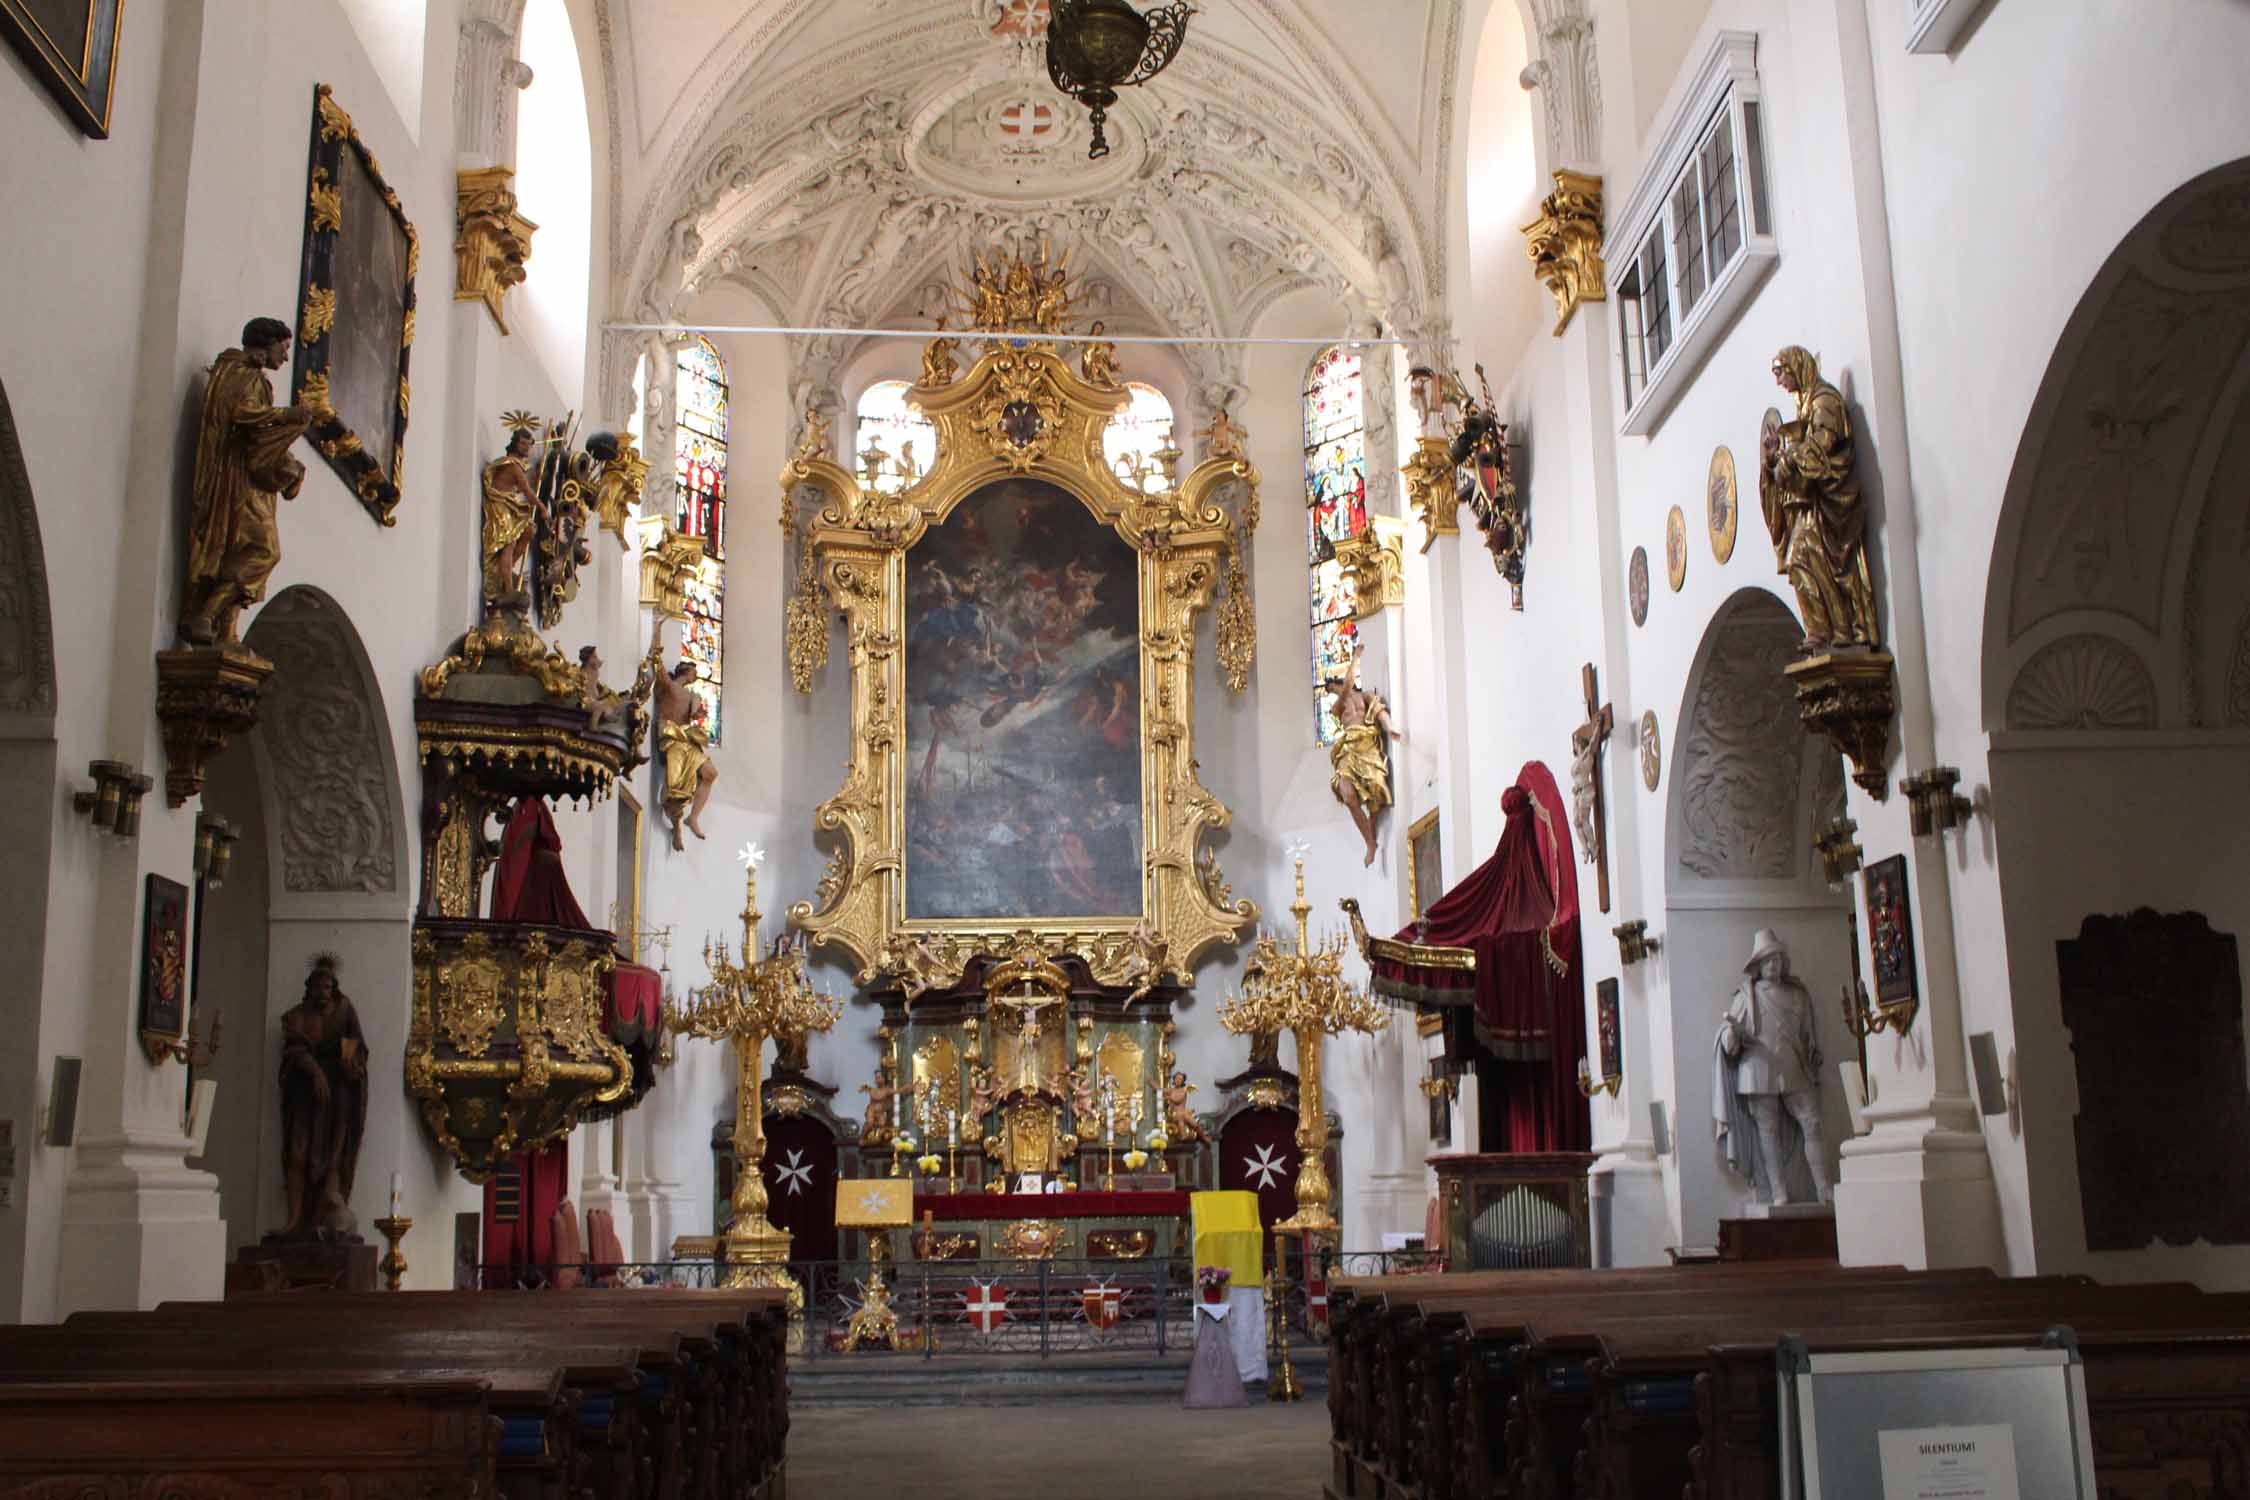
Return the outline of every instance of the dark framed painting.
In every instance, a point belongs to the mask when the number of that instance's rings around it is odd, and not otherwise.
[[[103,140],[109,138],[122,0],[0,0],[0,30],[86,134]]]
[[[146,897],[144,902],[138,1025],[143,1046],[152,1063],[161,1060],[182,1037],[187,1021],[187,887],[153,872],[146,877]]]
[[[1428,1122],[1430,1143],[1434,1146],[1450,1146],[1452,1133],[1452,1098],[1449,1090],[1440,1086],[1446,1078],[1446,1063],[1443,1057],[1427,1060],[1427,1074],[1432,1086],[1425,1090],[1427,1097],[1429,1116]]]
[[[1408,873],[1410,912],[1414,920],[1420,920],[1429,906],[1444,894],[1441,853],[1439,810],[1433,809],[1412,822],[1408,831],[1409,858]]]
[[[1008,477],[974,490],[916,543],[905,559],[904,917],[907,921],[1139,918],[1144,914],[1145,823],[1138,552],[1069,492],[1045,480]]]
[[[350,486],[379,525],[392,525],[399,498],[410,395],[408,368],[414,331],[419,240],[398,198],[328,85],[321,84],[315,97],[293,388],[295,403],[326,406],[332,414],[314,425],[309,434],[333,470]]]
[[[1619,981],[1614,978],[1598,981],[1596,988],[1598,1044],[1602,1079],[1607,1080],[1621,1080],[1623,1072],[1622,1039],[1619,1006]]]
[[[1869,865],[1861,872],[1868,914],[1870,945],[1877,1001],[1885,1005],[1916,996],[1914,951],[1905,857],[1902,853]]]

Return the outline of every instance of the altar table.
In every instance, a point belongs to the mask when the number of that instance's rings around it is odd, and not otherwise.
[[[1185,1255],[1189,1197],[1185,1191],[1073,1191],[1047,1194],[927,1193],[913,1197],[915,1225],[928,1221],[932,1227],[924,1244],[919,1231],[907,1239],[916,1259],[981,1259],[1142,1260]]]
[[[1189,1211],[1189,1194],[1185,1191],[1076,1191],[1047,1194],[917,1194],[913,1200],[916,1220],[927,1212],[939,1221],[980,1220],[1119,1218],[1184,1218]]]

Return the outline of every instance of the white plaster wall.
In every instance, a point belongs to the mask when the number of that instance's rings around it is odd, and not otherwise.
[[[2076,937],[2088,915],[2122,915],[2143,906],[2165,913],[2200,911],[2217,932],[2250,939],[2250,854],[2234,839],[2212,837],[2212,830],[2239,827],[2250,808],[2240,771],[2250,739],[2235,733],[2206,737],[2108,735],[2079,745],[2054,736],[2011,736],[1991,753],[1993,820],[2006,847],[2008,878],[2001,909],[2015,995],[2016,1033],[1995,1038],[2004,1069],[2013,1050],[2022,1132],[2019,1145],[2005,1115],[1987,1117],[1987,1133],[2009,1139],[2026,1156],[2039,1271],[2087,1273],[2104,1281],[2189,1280],[2209,1290],[2250,1288],[2250,1247],[2196,1245],[2102,1252],[2087,1251],[2075,1138],[2079,1065],[2061,1015],[2056,942]],[[2180,1142],[2184,1152],[2237,1149],[2237,1142]]]
[[[1904,49],[1904,9],[1870,5],[1906,383],[1939,763],[1961,767],[1965,792],[2000,779],[1987,754],[1982,672],[1988,568],[2019,436],[2063,327],[2102,263],[2145,212],[2188,179],[2244,154],[2247,131],[2236,62],[2250,46],[2250,11],[2211,0],[2153,10],[2118,0],[2054,7],[1999,0],[1947,57],[1910,56]],[[2012,818],[1949,849],[1960,958],[1964,1031],[1994,1033],[2000,1052],[2052,1053],[2061,1038],[2030,1035],[2031,1017],[2053,1016],[2051,943],[2018,948],[2015,890],[2067,879],[2089,893],[2103,886],[2105,860],[2060,867],[2041,862],[2028,817]],[[2011,1265],[2018,1271],[2074,1269],[2075,1191],[2027,1161],[2025,1144],[1992,1117],[1983,1130],[1999,1184]],[[2009,931],[2006,950],[1985,935]]]

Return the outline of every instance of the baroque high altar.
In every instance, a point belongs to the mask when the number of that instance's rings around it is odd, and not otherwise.
[[[1194,673],[1199,616],[1213,607],[1217,675],[1235,692],[1246,687],[1254,653],[1246,557],[1257,517],[1257,473],[1236,443],[1221,441],[1183,478],[1176,448],[1122,477],[1104,460],[1104,431],[1130,405],[1112,343],[1064,339],[1071,298],[1067,271],[1040,258],[973,265],[965,331],[931,339],[909,401],[937,430],[926,469],[870,451],[859,476],[830,460],[817,418],[782,475],[784,523],[799,547],[786,647],[794,685],[804,693],[828,666],[830,613],[840,617],[850,679],[851,749],[845,782],[815,815],[831,859],[813,900],[792,907],[788,923],[814,947],[840,950],[882,1009],[883,1062],[859,1137],[863,1163],[889,1155],[936,1199],[1022,1186],[1027,1174],[1092,1190],[1142,1167],[1189,1182],[1201,1132],[1171,1062],[1171,1007],[1207,948],[1240,940],[1258,918],[1254,903],[1231,897],[1209,841],[1232,817],[1196,774]],[[1063,1225],[1011,1226],[963,1253],[1104,1253]]]

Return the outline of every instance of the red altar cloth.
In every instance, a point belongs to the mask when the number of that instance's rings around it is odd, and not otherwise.
[[[1049,1194],[996,1194],[976,1193],[915,1195],[913,1202],[917,1223],[925,1212],[938,1221],[1144,1217],[1187,1217],[1190,1197],[1186,1191],[1105,1192],[1077,1191]]]

